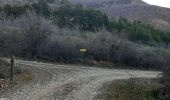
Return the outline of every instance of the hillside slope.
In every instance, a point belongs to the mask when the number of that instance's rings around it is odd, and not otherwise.
[[[92,8],[100,10],[105,13],[112,19],[112,18],[116,18],[116,19],[121,16],[124,17],[125,17],[132,21],[135,20],[139,20],[147,24],[150,24],[156,27],[157,28],[165,30],[170,30],[169,28],[170,26],[170,9],[166,8],[164,8],[147,4],[141,0],[67,0],[69,1],[73,4],[80,4],[84,6],[82,7],[88,8]],[[36,0],[1,0],[0,2],[0,6],[9,5],[23,5],[27,3],[34,2],[38,1]],[[53,6],[57,4],[57,2],[53,2],[52,4]],[[58,1],[56,0],[47,0],[48,2],[51,1]]]
[[[71,3],[76,4],[80,4],[84,6],[82,7],[89,8],[94,8],[102,11],[107,14],[110,18],[117,18],[121,16],[124,17],[128,18],[130,20],[140,20],[148,24],[150,24],[156,27],[157,28],[163,29],[165,30],[169,30],[170,24],[170,9],[166,8],[158,7],[159,6],[154,6],[147,4],[141,0],[69,0]]]

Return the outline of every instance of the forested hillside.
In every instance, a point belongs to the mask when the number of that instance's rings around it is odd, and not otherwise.
[[[120,16],[125,17],[129,20],[133,20],[132,21],[136,20],[140,20],[147,24],[150,24],[155,27],[161,29],[165,30],[169,30],[170,24],[170,10],[167,8],[163,8],[156,6],[149,5],[144,2],[141,0],[68,0],[72,2],[70,3],[76,4],[80,4],[84,6],[82,7],[89,8],[97,9],[107,14],[111,19],[114,18],[116,19],[120,17]]]

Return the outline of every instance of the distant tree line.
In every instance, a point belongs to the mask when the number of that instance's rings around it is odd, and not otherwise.
[[[30,6],[24,5],[26,6],[15,6],[15,7],[8,5],[3,6],[5,7],[0,7],[0,12],[6,14],[4,15],[8,18],[15,18],[20,16],[24,14],[25,14],[29,7]]]
[[[108,19],[108,17],[100,12],[100,11],[89,9],[91,10],[85,10],[80,6],[77,6],[73,7],[62,7],[58,9],[58,10],[53,13],[53,16],[56,17],[54,20],[56,24],[60,27],[64,27],[75,28],[77,26],[80,30],[95,31],[96,31],[102,28],[103,27],[107,26],[109,22]]]
[[[143,24],[143,23],[139,21],[135,21],[131,22],[126,19],[127,18],[121,18],[121,16],[118,20],[110,22],[109,29],[113,31],[117,31],[120,32],[124,31],[124,32],[128,33],[128,37],[131,41],[135,41],[143,43],[151,44],[157,42],[157,43],[161,42],[168,43],[170,42],[170,32],[162,31],[158,29],[156,29],[152,27],[149,25]]]

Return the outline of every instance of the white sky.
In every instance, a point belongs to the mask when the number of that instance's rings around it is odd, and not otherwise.
[[[170,8],[170,0],[143,0],[143,1],[152,5],[157,5],[158,6]]]

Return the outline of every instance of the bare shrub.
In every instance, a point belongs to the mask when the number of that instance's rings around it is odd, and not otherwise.
[[[114,62],[129,65],[133,67],[137,67],[141,66],[146,68],[159,66],[160,67],[165,66],[170,64],[170,53],[168,48],[164,48],[150,47],[151,46],[130,42],[126,37],[122,37],[122,35],[115,32],[111,33],[103,29],[98,32],[86,32],[78,30],[73,30],[65,28],[62,29],[53,24],[51,21],[38,16],[34,13],[29,13],[25,16],[22,16],[18,18],[12,20],[7,19],[2,14],[0,22],[0,36],[1,34],[0,41],[0,54],[7,55],[14,54],[18,56],[25,57],[34,58],[38,58],[55,61],[74,62],[79,62],[83,59],[90,61],[99,61]],[[80,51],[81,48],[85,48],[88,50],[84,56]]]
[[[170,98],[170,67],[169,66],[165,68],[164,71],[162,80],[163,88],[159,91],[161,91],[161,97],[160,95],[161,99],[162,100],[169,100]]]
[[[9,74],[9,70],[10,68],[8,63],[0,59],[0,79],[4,79],[8,78]]]
[[[1,37],[0,39],[1,43],[1,47],[2,47],[0,50],[1,50],[5,51],[9,53],[10,51],[10,49],[12,49],[12,53],[16,54],[20,54],[24,53],[29,52],[28,55],[35,56],[33,55],[37,54],[37,50],[40,50],[43,43],[47,42],[46,41],[47,36],[54,32],[55,31],[55,27],[50,24],[51,22],[35,15],[29,16],[31,15],[26,15],[28,16],[25,16],[18,18],[14,20],[7,20],[1,21],[0,26],[4,26],[0,28],[1,33]],[[27,52],[22,52],[25,51]],[[4,55],[4,52],[3,53]]]

